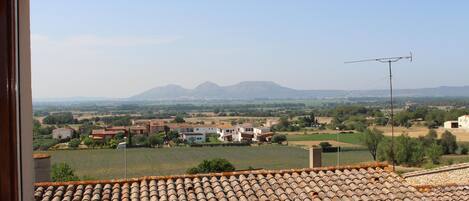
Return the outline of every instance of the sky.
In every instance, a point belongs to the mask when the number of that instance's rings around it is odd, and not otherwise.
[[[241,0],[233,1],[199,0],[158,1],[154,0],[125,1],[121,0],[82,0],[78,1],[60,0],[31,0],[32,86],[33,98],[100,97],[118,98],[131,96],[157,86],[176,84],[192,89],[204,81],[214,82],[222,86],[235,84],[242,81],[273,81],[284,86],[297,89],[382,89],[388,87],[387,64],[375,63],[344,64],[345,61],[370,58],[408,55],[411,50],[415,56],[413,62],[401,61],[393,65],[393,80],[396,88],[412,88],[469,85],[469,61],[467,56],[469,52],[469,1],[410,1],[406,0],[384,1],[318,1],[308,0],[300,1]]]

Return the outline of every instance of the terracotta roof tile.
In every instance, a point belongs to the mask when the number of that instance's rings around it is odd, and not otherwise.
[[[35,199],[47,201],[54,200],[127,200],[144,201],[157,200],[215,200],[322,200],[413,200],[464,199],[469,198],[469,186],[450,186],[443,188],[413,187],[396,174],[387,170],[384,163],[364,166],[329,167],[312,169],[278,170],[271,171],[263,170],[191,175],[145,177],[136,179],[120,180],[87,181],[52,183],[36,183],[34,195]]]

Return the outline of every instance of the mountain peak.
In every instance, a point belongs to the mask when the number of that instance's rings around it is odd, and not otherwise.
[[[200,84],[195,88],[196,90],[199,89],[216,89],[221,87],[215,83],[209,81],[205,81],[207,82],[204,82]]]

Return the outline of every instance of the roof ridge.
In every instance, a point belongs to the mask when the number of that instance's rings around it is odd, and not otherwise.
[[[42,182],[34,183],[34,187],[47,186],[54,186],[77,185],[99,184],[108,183],[118,183],[139,182],[145,180],[162,180],[175,179],[186,178],[209,177],[236,176],[247,174],[282,174],[303,172],[308,171],[312,172],[344,170],[349,169],[376,168],[382,168],[386,171],[390,171],[388,163],[378,162],[373,162],[369,163],[362,163],[353,165],[339,166],[330,166],[314,168],[283,169],[279,170],[253,170],[227,172],[215,173],[189,174],[176,175],[162,176],[146,176],[133,178],[123,179],[96,180],[78,181],[56,182]]]
[[[445,166],[443,166],[435,168],[422,170],[416,171],[411,172],[402,174],[402,177],[406,178],[411,177],[419,176],[427,174],[437,173],[454,170],[460,169],[469,168],[469,162],[467,163],[462,163]]]

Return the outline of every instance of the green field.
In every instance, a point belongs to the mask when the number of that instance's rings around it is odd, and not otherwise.
[[[353,144],[361,144],[360,139],[360,134],[358,133],[346,133],[344,134],[339,134],[339,136],[337,139],[337,134],[301,134],[287,135],[287,139],[290,141],[321,141],[332,140],[341,142]]]
[[[308,166],[308,151],[304,149],[294,147],[271,145],[256,147],[232,147],[176,148],[166,148],[152,149],[148,148],[128,149],[127,151],[128,177],[134,177],[156,175],[184,174],[187,169],[196,165],[204,159],[209,159],[218,157],[225,158],[234,164],[237,169],[247,169],[248,167],[270,169],[304,168]],[[72,166],[75,170],[77,175],[81,177],[86,176],[95,179],[105,179],[120,178],[124,177],[124,150],[98,149],[93,150],[69,150],[40,152],[52,155],[52,163],[62,162],[66,162]],[[341,153],[341,165],[363,162],[371,160],[370,154],[366,151],[350,151]],[[337,153],[323,153],[323,165],[327,166],[336,165]]]

